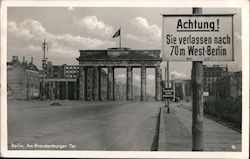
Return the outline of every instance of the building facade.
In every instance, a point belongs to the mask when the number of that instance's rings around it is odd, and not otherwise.
[[[221,66],[217,65],[209,66],[203,65],[203,92],[208,92],[208,95],[211,97],[216,97],[217,89],[218,88],[216,84],[217,82],[217,81],[221,80],[224,76],[228,74],[228,70],[227,66]]]
[[[220,88],[218,89],[217,90],[217,96],[220,98],[224,99],[229,98],[236,99],[240,97],[241,99],[242,95],[242,72],[240,71],[236,72],[229,72],[224,76],[217,82],[217,88]]]
[[[221,66],[215,65],[210,67],[206,66],[203,67],[204,75],[204,85],[203,89],[204,92],[208,92],[208,96],[214,98],[224,98],[222,99],[230,98],[234,98],[234,99],[242,96],[242,73],[241,71],[235,72],[229,72],[227,66]]]
[[[23,62],[19,61],[18,56],[13,56],[11,62],[7,62],[7,91],[8,99],[21,99],[26,100],[35,99],[39,98],[39,71],[35,65],[33,63],[33,59],[31,56],[31,61],[28,63],[25,59],[25,57],[23,57]]]
[[[180,79],[175,79],[174,81],[175,85],[174,83],[175,87],[175,97],[177,97],[181,100],[190,101],[192,97],[192,91],[191,84],[191,80],[186,79],[182,79],[178,78]]]
[[[57,99],[67,99],[74,100],[78,99],[78,84],[79,68],[78,66],[70,65],[62,64],[64,65],[54,65],[49,61],[46,66],[45,71],[45,84],[44,93],[42,96],[42,79],[41,77],[40,84],[41,98],[44,98],[52,100]]]

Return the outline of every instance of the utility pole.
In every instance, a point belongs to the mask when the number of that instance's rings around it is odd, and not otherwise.
[[[169,61],[167,61],[167,67],[165,67],[165,86],[168,90],[169,88]],[[166,99],[165,100],[165,107],[167,107],[167,112],[170,113],[170,109],[169,105],[170,107],[170,102],[168,98]]]
[[[47,44],[46,39],[44,39],[44,42],[42,44],[43,55],[42,64],[43,71],[42,84],[42,100],[46,99],[45,98],[45,67],[47,59],[46,56],[46,51],[48,51],[48,42]]]
[[[121,28],[120,26],[120,31],[119,44],[119,48],[121,48],[121,37],[122,39],[121,35],[122,36],[121,32]]]
[[[173,90],[174,94],[174,98],[173,98],[175,102],[176,97],[175,88],[175,77],[174,73],[171,77],[171,81],[172,79],[171,83],[171,87]]]
[[[167,61],[167,85],[166,85],[168,89],[169,87],[169,61]]]
[[[192,64],[192,73],[191,77],[193,94],[192,107],[192,150],[195,151],[203,151],[203,89],[202,85],[203,79],[203,70],[202,61],[193,61]],[[193,13],[191,14],[202,14],[202,8],[193,8]]]
[[[167,88],[167,67],[165,67],[165,88]]]

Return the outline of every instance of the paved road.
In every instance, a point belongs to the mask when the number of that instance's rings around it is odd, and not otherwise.
[[[63,104],[60,106],[49,106],[53,102],[45,101],[35,101],[31,102],[25,101],[8,101],[8,138],[9,148],[14,149],[37,149],[37,145],[52,146],[48,149],[60,149],[59,144],[62,149],[87,150],[134,150],[138,151],[143,150],[150,150],[153,143],[156,129],[157,117],[159,111],[159,107],[163,104],[160,102],[102,102],[96,103],[76,101],[57,101]],[[70,146],[67,144],[73,144]]]

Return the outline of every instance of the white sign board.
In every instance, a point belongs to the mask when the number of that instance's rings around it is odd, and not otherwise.
[[[218,15],[214,14],[204,15],[194,15],[163,15],[163,30],[162,35],[163,47],[162,45],[163,60],[170,61],[234,61],[233,48],[233,14],[223,14]]]
[[[203,92],[203,96],[209,96],[209,92]]]

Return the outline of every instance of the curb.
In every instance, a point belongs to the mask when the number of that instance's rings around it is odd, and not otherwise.
[[[165,107],[161,107],[160,109],[161,109],[160,119],[159,134],[158,149],[158,151],[164,151],[166,150],[165,145],[166,147],[166,143],[165,128],[165,124],[164,120],[166,109]]]

